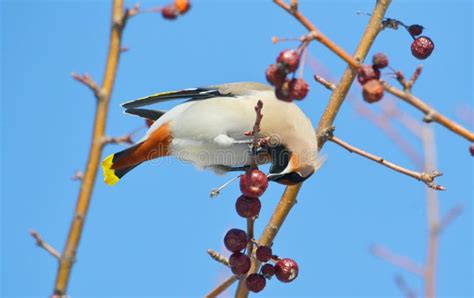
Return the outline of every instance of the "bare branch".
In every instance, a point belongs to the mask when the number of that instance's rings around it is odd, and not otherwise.
[[[425,114],[424,121],[428,123],[429,122],[433,121],[438,123],[455,133],[459,135],[472,142],[474,142],[474,133],[468,130],[459,124],[436,111],[430,106],[418,98],[409,93],[408,93],[393,86],[382,80],[382,84],[383,84],[386,91],[392,94],[413,106]]]
[[[233,275],[219,285],[205,296],[207,298],[212,298],[217,297],[230,287],[234,282],[238,280],[238,276],[237,275]]]
[[[381,157],[374,155],[363,150],[353,146],[342,140],[334,136],[332,131],[328,131],[327,138],[330,141],[344,148],[350,152],[355,153],[366,158],[376,162],[384,166],[403,174],[416,179],[423,182],[428,186],[436,190],[445,190],[444,186],[437,185],[433,182],[435,178],[442,175],[439,171],[425,172],[420,172],[412,171],[388,161]]]
[[[95,81],[90,75],[86,73],[81,75],[73,72],[70,74],[72,78],[88,87],[93,93],[97,100],[100,100],[101,93],[101,89],[100,88]]]
[[[395,283],[400,290],[406,298],[416,298],[417,296],[415,291],[408,286],[403,276],[399,275],[395,275],[394,280]]]
[[[42,239],[42,238],[38,232],[34,230],[30,230],[30,235],[35,239],[36,243],[36,245],[42,248],[51,255],[57,260],[61,260],[61,254],[53,247]]]
[[[449,225],[461,215],[464,210],[464,206],[461,204],[457,204],[448,211],[441,219],[438,227],[437,228],[437,232],[440,233]]]
[[[359,67],[359,62],[323,34],[301,13],[293,7],[288,5],[282,0],[273,0],[276,4],[292,15],[304,26],[311,32],[312,38],[318,41],[327,47],[354,68]]]
[[[412,260],[406,257],[397,255],[393,253],[384,247],[379,245],[374,245],[370,247],[370,251],[373,255],[382,259],[396,266],[404,269],[419,276],[423,276],[424,272],[423,268]]]

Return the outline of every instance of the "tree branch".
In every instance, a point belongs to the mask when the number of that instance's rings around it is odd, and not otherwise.
[[[110,98],[116,75],[121,48],[122,33],[128,16],[128,12],[124,12],[123,0],[114,0],[112,7],[112,22],[107,60],[104,73],[102,85],[99,93],[97,88],[93,84],[84,82],[87,86],[93,90],[95,95],[98,99],[96,108],[91,145],[86,168],[79,193],[73,219],[59,265],[54,290],[54,295],[65,296],[66,294],[71,272],[76,255],[89,205],[97,174],[98,167],[101,157],[105,127]]]
[[[373,245],[370,250],[373,255],[378,257],[396,266],[406,270],[419,276],[423,276],[424,271],[422,267],[410,259],[406,257],[397,255],[385,248],[381,246],[377,245]]]
[[[61,254],[53,247],[42,239],[42,238],[37,231],[33,230],[30,230],[30,235],[35,239],[36,243],[36,245],[42,248],[51,255],[57,260],[60,261],[61,259]]]
[[[425,172],[420,172],[412,171],[388,161],[381,157],[374,155],[363,150],[353,146],[346,142],[334,136],[332,132],[328,132],[328,140],[346,149],[351,153],[355,153],[366,158],[376,162],[395,171],[416,179],[423,182],[428,186],[433,189],[438,190],[446,190],[443,186],[437,185],[433,182],[435,178],[442,175],[439,171]]]
[[[238,276],[237,275],[233,275],[219,285],[205,296],[207,298],[212,298],[217,297],[231,286],[234,282],[238,280]]]
[[[433,121],[438,123],[450,130],[456,134],[463,137],[469,141],[474,143],[474,133],[468,130],[456,122],[452,120],[441,114],[420,99],[411,94],[397,88],[391,85],[384,81],[381,81],[386,91],[401,99],[409,104],[413,106],[425,114],[424,121],[428,123]]]

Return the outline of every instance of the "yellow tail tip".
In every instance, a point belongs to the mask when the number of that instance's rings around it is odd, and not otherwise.
[[[111,186],[117,183],[120,179],[120,178],[116,176],[114,169],[112,169],[113,161],[114,154],[110,154],[112,155],[107,156],[102,162],[101,166],[103,171],[104,181],[107,185]]]

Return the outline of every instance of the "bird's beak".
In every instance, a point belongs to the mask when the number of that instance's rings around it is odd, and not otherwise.
[[[294,185],[300,183],[304,181],[312,175],[312,173],[306,177],[302,177],[299,172],[289,172],[291,173],[279,174],[269,174],[268,177],[269,180],[272,181],[285,185]]]

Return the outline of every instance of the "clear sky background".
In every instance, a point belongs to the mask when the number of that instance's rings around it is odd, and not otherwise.
[[[57,267],[55,260],[36,246],[28,233],[29,228],[37,229],[47,241],[62,250],[75,204],[80,183],[69,180],[75,170],[84,168],[89,144],[95,103],[90,91],[70,78],[69,72],[86,72],[101,80],[108,40],[111,1],[9,1],[1,0],[1,223],[1,296],[44,297],[51,294]],[[229,270],[211,260],[206,253],[208,247],[223,252],[223,236],[230,227],[245,228],[245,221],[234,212],[234,203],[240,192],[236,183],[214,200],[208,198],[209,191],[233,176],[218,177],[170,159],[163,163],[143,164],[112,189],[98,179],[68,293],[73,297],[202,296],[230,274]],[[328,159],[323,168],[303,185],[299,199],[274,243],[274,253],[298,260],[301,275],[292,284],[270,281],[259,297],[383,297],[402,296],[393,281],[394,274],[401,273],[412,287],[420,293],[423,285],[419,278],[373,257],[368,250],[370,244],[379,243],[423,263],[427,237],[424,185],[345,151],[333,144],[327,144],[322,152]],[[131,49],[122,56],[107,125],[108,135],[122,135],[144,124],[140,119],[122,114],[119,103],[155,92],[234,81],[264,81],[264,71],[282,49],[298,45],[293,43],[272,45],[271,36],[298,37],[306,32],[302,26],[270,1],[194,1],[191,12],[174,22],[165,21],[157,14],[140,15],[128,22],[123,43]],[[393,1],[387,15],[411,23],[423,24],[436,45],[433,55],[424,62],[424,71],[413,92],[450,117],[460,120],[460,111],[473,107],[473,5],[471,1],[439,1]],[[473,297],[473,159],[468,153],[469,142],[432,123],[435,128],[439,168],[445,175],[437,180],[449,190],[439,194],[442,214],[460,202],[465,208],[461,216],[444,231],[440,239],[437,285],[439,297]],[[369,17],[356,15],[356,11],[370,11],[375,1],[301,1],[300,8],[324,33],[352,53]],[[341,138],[409,168],[416,167],[379,129],[356,113],[351,104],[346,103],[336,121],[337,133]],[[382,51],[388,55],[392,66],[410,74],[420,62],[410,55],[410,37],[406,32],[389,30],[381,33],[371,53]],[[312,81],[310,95],[300,105],[316,125],[331,93]],[[334,78],[341,75],[346,65],[323,46],[313,43],[309,51]],[[257,235],[264,228],[283,190],[283,186],[272,184],[262,198],[262,213],[256,224]],[[401,108],[421,120],[420,113],[400,102]],[[422,151],[418,141],[400,128],[417,150]],[[360,89],[356,84],[352,89],[352,98],[361,101]],[[142,1],[142,7],[161,5],[165,1]],[[107,146],[104,155],[121,150],[122,146]],[[312,70],[307,66],[304,77],[311,82]]]

